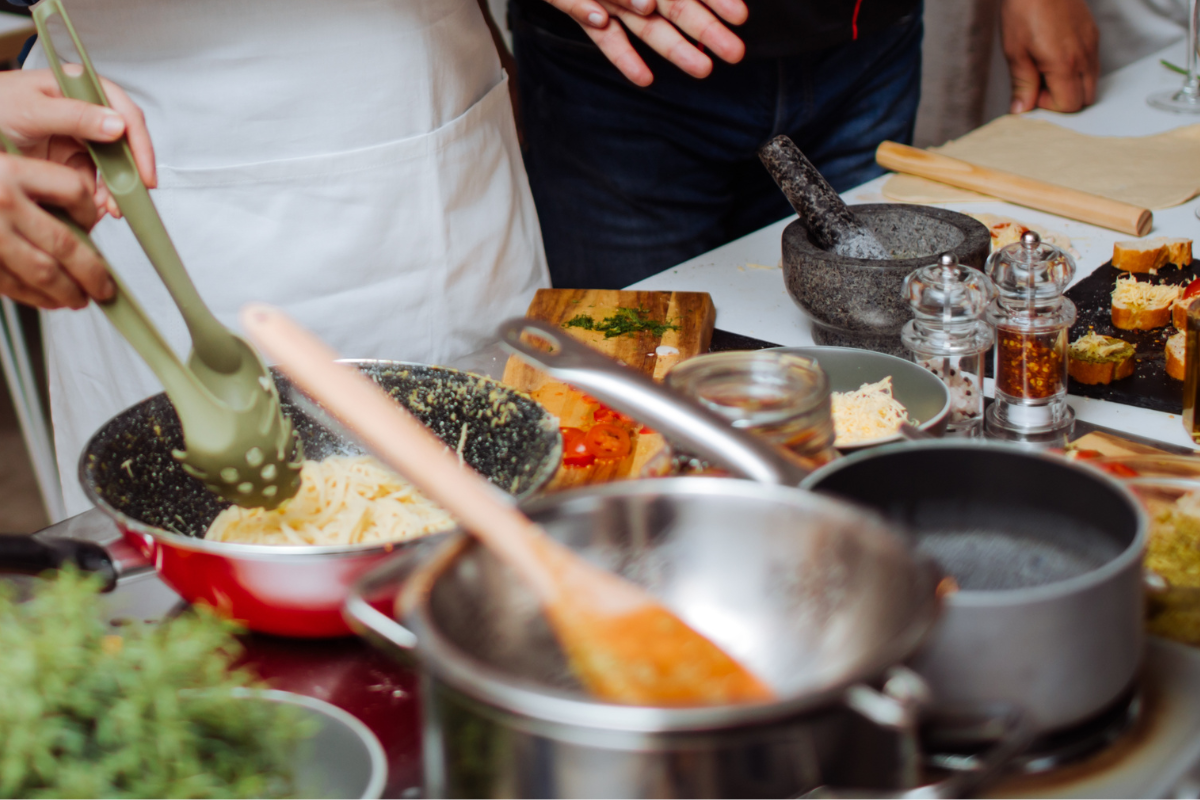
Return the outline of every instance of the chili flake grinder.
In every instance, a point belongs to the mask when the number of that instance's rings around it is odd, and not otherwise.
[[[1026,232],[1020,241],[997,250],[988,260],[985,270],[999,292],[988,308],[987,317],[996,332],[995,379],[995,401],[986,411],[985,430],[989,437],[1025,441],[1031,434],[1047,441],[1065,434],[1073,427],[1074,415],[1067,402],[1068,330],[1076,318],[1076,306],[1063,294],[1076,273],[1073,259],[1061,249],[1042,241],[1035,232]]]

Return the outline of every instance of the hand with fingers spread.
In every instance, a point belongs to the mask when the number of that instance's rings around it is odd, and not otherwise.
[[[1005,54],[1010,66],[1013,91],[1011,114],[1039,108],[1063,112],[1078,111],[1094,102],[1099,68],[1099,37],[1098,30],[1085,0],[1003,0],[1001,8],[1002,37]]]
[[[47,309],[84,307],[90,299],[105,300],[112,296],[113,287],[103,263],[94,251],[82,244],[42,206],[62,207],[83,229],[90,229],[104,212],[120,215],[111,197],[98,179],[83,140],[114,141],[126,133],[143,179],[152,188],[156,182],[153,151],[141,112],[117,86],[105,81],[105,89],[113,110],[62,97],[52,73],[47,70],[0,73],[0,129],[28,158],[17,158],[0,152],[0,292],[18,301]]]
[[[728,63],[738,63],[745,54],[744,43],[725,24],[740,25],[747,19],[748,10],[744,0],[548,0],[552,5],[571,16],[626,78],[638,86],[649,86],[653,79],[652,72],[630,42],[630,33],[643,41],[661,56],[691,76],[704,79],[714,66],[705,49]]]

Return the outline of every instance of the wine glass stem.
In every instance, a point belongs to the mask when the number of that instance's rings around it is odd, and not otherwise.
[[[1190,0],[1189,11],[1188,50],[1187,57],[1188,76],[1186,90],[1195,95],[1200,89],[1200,74],[1198,74],[1198,63],[1197,52],[1200,47],[1200,39],[1198,39],[1198,21],[1197,16],[1200,11],[1200,3],[1196,0]]]

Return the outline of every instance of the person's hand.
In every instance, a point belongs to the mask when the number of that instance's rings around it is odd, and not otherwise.
[[[100,79],[112,109],[63,97],[52,72],[47,69],[0,73],[0,128],[26,155],[71,166],[93,182],[97,207],[119,218],[119,210],[101,181],[96,182],[95,169],[82,140],[109,142],[126,135],[139,172],[146,186],[153,189],[157,184],[154,152],[142,112],[120,87],[105,79]],[[68,71],[81,69],[76,65],[64,65]]]
[[[1001,8],[1001,26],[1004,51],[1010,67],[1012,83],[1012,100],[1010,112],[1015,114],[1039,108],[1072,113],[1094,102],[1099,68],[1099,33],[1085,0],[1003,0]]]
[[[81,140],[113,141],[127,133],[138,168],[148,186],[156,185],[153,151],[141,112],[118,87],[105,80],[105,89],[114,110],[62,97],[49,70],[0,73],[0,129],[28,157],[20,158],[0,153],[0,292],[18,301],[44,308],[82,308],[90,299],[107,300],[115,289],[100,256],[76,239],[69,229],[41,206],[60,207],[85,230],[90,229],[105,210],[116,212],[115,204],[104,187],[97,184],[95,169]]]
[[[32,306],[49,309],[68,307],[77,309],[86,306],[90,297],[103,301],[111,298],[114,288],[104,264],[96,253],[77,239],[66,226],[41,207],[42,203],[62,208],[85,230],[94,225],[100,215],[94,200],[95,184],[83,172],[70,166],[37,159],[16,157],[0,152],[0,293]]]
[[[744,0],[548,0],[552,5],[571,16],[626,78],[638,86],[649,86],[653,79],[652,72],[630,43],[627,31],[642,40],[661,56],[693,77],[703,78],[711,73],[713,62],[693,41],[728,63],[736,63],[744,57],[745,45],[725,24],[739,25],[747,19],[748,10]]]

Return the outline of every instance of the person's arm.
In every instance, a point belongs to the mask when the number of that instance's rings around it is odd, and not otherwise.
[[[744,57],[745,45],[725,24],[739,25],[747,19],[748,9],[744,0],[546,0],[552,5],[571,16],[627,79],[639,86],[647,86],[654,80],[651,71],[630,43],[627,31],[642,40],[660,55],[691,76],[702,79],[712,72],[712,61],[703,50],[707,50],[729,63],[736,63]]]
[[[114,141],[127,133],[141,175],[148,186],[156,186],[153,151],[141,112],[118,87],[106,81],[105,89],[113,110],[62,97],[49,70],[0,72],[0,129],[27,157],[17,158],[0,151],[0,292],[21,302],[44,308],[83,308],[91,297],[102,301],[112,296],[112,283],[101,261],[93,251],[78,242],[66,227],[41,207],[41,203],[62,208],[83,228],[90,229],[105,211],[116,213],[116,206],[106,189],[97,183],[95,169],[81,141]]]
[[[1085,0],[1001,0],[1001,28],[1004,51],[1010,67],[1012,86],[1011,113],[1020,113],[1037,108],[1073,113],[1094,102],[1099,69],[1099,33]]]

